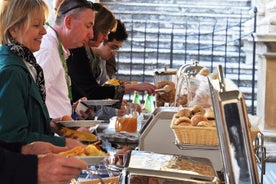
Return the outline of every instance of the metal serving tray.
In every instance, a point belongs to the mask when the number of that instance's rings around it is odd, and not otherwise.
[[[215,117],[217,129],[219,138],[220,146],[224,168],[224,173],[225,183],[234,184],[258,184],[259,180],[256,163],[256,160],[253,148],[253,142],[250,135],[250,128],[248,116],[246,107],[244,97],[240,91],[236,90],[229,91],[225,91],[225,85],[223,82],[223,74],[221,68],[218,69],[221,74],[219,78],[220,78],[221,87],[220,91],[215,90],[209,80],[210,91],[211,93]]]
[[[195,183],[200,183],[211,184],[220,182],[213,167],[211,163],[208,159],[204,158],[193,157],[187,156],[182,156],[162,154],[150,152],[136,151],[132,151],[129,160],[127,167],[128,175],[129,173],[128,182],[129,184],[136,183],[132,181],[142,180],[144,184],[151,183],[150,181],[154,178],[154,181],[164,181],[172,183],[186,184]]]

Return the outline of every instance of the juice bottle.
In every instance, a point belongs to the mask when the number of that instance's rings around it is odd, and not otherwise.
[[[132,133],[135,133],[137,130],[137,117],[117,117],[115,124],[115,131],[117,132],[124,131]]]
[[[117,132],[124,131],[128,132],[133,133],[137,132],[137,124],[138,118],[137,111],[133,108],[130,106],[126,106],[127,109],[125,114],[122,116],[117,117],[116,121],[115,122],[115,131]]]

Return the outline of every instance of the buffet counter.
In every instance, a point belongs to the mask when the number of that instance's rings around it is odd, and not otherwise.
[[[110,157],[103,160],[100,164],[105,167],[109,177],[101,179],[106,180],[111,177],[116,177],[116,181],[111,182],[107,181],[101,181],[99,178],[101,172],[96,172],[85,177],[86,181],[81,181],[81,177],[75,183],[93,184],[93,182],[104,183],[143,184],[187,184],[194,183],[215,184],[219,183],[234,184],[259,184],[263,182],[263,176],[265,172],[265,163],[266,155],[263,143],[264,138],[259,129],[252,126],[247,113],[244,97],[240,91],[232,87],[227,80],[225,82],[221,65],[217,67],[218,75],[216,79],[212,78],[206,69],[195,62],[195,65],[187,65],[180,68],[177,73],[177,84],[174,91],[173,83],[169,83],[175,73],[167,70],[157,73],[158,79],[156,83],[159,88],[157,92],[157,100],[162,100],[162,106],[157,106],[153,113],[149,113],[142,115],[143,119],[138,119],[139,131],[135,133],[123,132],[116,132],[114,129],[114,119],[105,130],[98,131],[98,135],[103,143],[108,143],[113,149],[114,154]],[[119,154],[115,150],[121,150],[127,147],[128,150]],[[172,103],[171,96],[175,97],[175,103]],[[109,130],[113,128],[113,132]]]

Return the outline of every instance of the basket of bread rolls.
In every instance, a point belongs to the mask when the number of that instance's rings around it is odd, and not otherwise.
[[[180,109],[177,113],[175,113],[171,122],[171,129],[173,130],[176,140],[177,144],[184,145],[188,144],[191,145],[205,145],[216,146],[219,144],[218,139],[214,116],[214,112],[213,112],[212,108],[204,108],[199,105],[194,105],[193,107],[189,107]]]
[[[205,108],[200,105],[193,105],[195,106],[183,108],[174,114],[172,121],[170,126],[174,133],[176,139],[176,143],[180,145],[195,145],[214,146],[218,146],[219,144],[214,114],[213,108]],[[251,132],[251,137],[252,141],[256,139],[257,134],[261,131],[257,128],[250,126]]]

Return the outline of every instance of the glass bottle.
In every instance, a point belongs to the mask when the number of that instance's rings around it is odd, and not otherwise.
[[[143,109],[147,111],[145,112],[152,113],[153,113],[154,109],[155,111],[154,102],[153,95],[146,93],[145,103],[144,104]]]
[[[139,95],[137,91],[134,91],[134,94],[132,102],[136,104],[140,105],[140,99]]]

